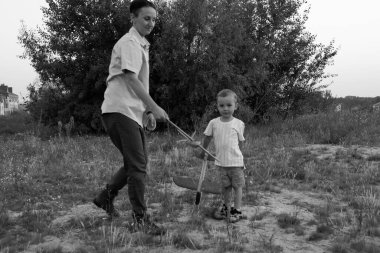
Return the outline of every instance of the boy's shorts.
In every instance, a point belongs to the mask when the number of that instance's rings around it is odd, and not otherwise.
[[[219,174],[221,182],[222,187],[225,188],[230,187],[237,188],[245,186],[244,167],[222,167],[218,166]]]

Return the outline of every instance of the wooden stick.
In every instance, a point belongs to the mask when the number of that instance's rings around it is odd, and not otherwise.
[[[187,139],[190,141],[195,143],[194,139],[190,136],[184,131],[171,121],[168,118],[167,120],[171,125],[177,129],[177,131]],[[199,147],[205,152],[209,155],[216,160],[218,160],[217,158],[206,149],[200,144],[197,144],[198,148]]]
[[[206,156],[204,160],[203,160],[201,173],[198,184],[197,189],[195,204],[198,205],[200,203],[201,197],[201,189],[203,181],[205,176],[207,165],[207,158]]]

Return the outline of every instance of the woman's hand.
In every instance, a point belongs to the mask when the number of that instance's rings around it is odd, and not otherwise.
[[[158,106],[152,109],[152,113],[154,114],[155,119],[157,119],[159,121],[165,121],[170,118],[169,117],[168,114],[160,107]]]
[[[153,114],[154,113],[149,112],[144,115],[143,125],[146,127],[147,130],[152,131],[156,129],[156,120]]]
[[[154,113],[150,113],[148,114],[147,129],[151,131],[152,131],[156,129],[156,120],[153,114]]]

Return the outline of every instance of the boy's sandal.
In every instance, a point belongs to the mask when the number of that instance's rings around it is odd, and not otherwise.
[[[244,219],[247,219],[247,216],[243,215],[230,215],[229,221],[230,223],[234,223]]]

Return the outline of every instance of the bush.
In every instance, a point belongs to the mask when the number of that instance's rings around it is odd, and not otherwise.
[[[332,144],[345,144],[349,145],[358,144],[371,145],[380,143],[380,119],[379,114],[366,112],[353,112],[346,111],[337,113],[333,112],[329,113],[324,113],[305,115],[292,119],[288,119],[282,122],[277,122],[269,126],[270,130],[269,131],[270,134],[277,133],[275,134],[282,133],[297,132],[304,136],[309,143]]]
[[[278,215],[277,218],[278,225],[282,228],[287,228],[292,226],[296,226],[300,224],[300,220],[298,219],[296,215],[290,215],[286,213],[282,213]]]
[[[33,126],[32,118],[27,112],[23,111],[16,111],[6,116],[0,116],[0,135],[15,134],[20,133],[24,133],[31,129],[32,124]]]

